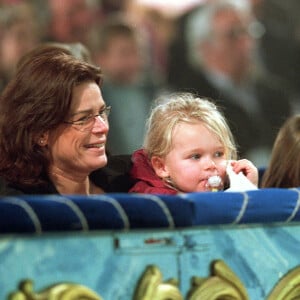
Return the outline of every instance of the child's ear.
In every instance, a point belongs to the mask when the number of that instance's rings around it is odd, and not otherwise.
[[[156,156],[153,156],[151,159],[151,164],[157,176],[161,178],[164,178],[169,176],[169,173],[165,165],[164,159]]]

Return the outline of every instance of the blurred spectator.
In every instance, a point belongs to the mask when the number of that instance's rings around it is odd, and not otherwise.
[[[70,1],[52,0],[47,0],[47,9],[49,14],[48,35],[46,38],[49,41],[53,41],[69,43],[79,42],[86,44],[88,39],[89,33],[92,26],[99,16],[101,8],[99,0],[74,0]]]
[[[83,44],[79,42],[75,43],[63,43],[49,42],[48,45],[59,46],[66,49],[66,50],[70,51],[71,54],[77,58],[89,63],[92,63],[92,56],[90,50]]]
[[[28,2],[22,1],[11,4],[2,4],[0,12],[0,92],[4,88],[15,70],[16,65],[21,56],[36,46],[40,40],[39,24],[34,20],[36,20],[34,7]]]
[[[96,29],[93,41],[98,38],[97,48],[93,50],[94,55],[93,61],[101,67],[104,75],[104,83],[102,89],[102,93],[105,100],[112,108],[110,116],[110,131],[108,141],[108,150],[114,149],[112,154],[130,154],[135,150],[141,147],[143,141],[145,122],[152,104],[152,100],[157,95],[158,87],[151,75],[147,70],[147,57],[143,56],[144,50],[143,36],[138,29],[133,26],[123,15],[118,14],[109,18]]]
[[[150,4],[146,5],[139,4],[137,0],[135,5],[131,5],[127,10],[133,20],[134,24],[137,24],[143,31],[146,37],[148,44],[148,53],[151,66],[152,70],[156,77],[158,79],[163,83],[165,82],[168,60],[169,50],[169,46],[170,42],[173,38],[175,29],[175,17],[171,14],[169,15],[155,7],[152,7]]]
[[[114,14],[120,12],[124,12],[127,8],[130,3],[134,1],[131,0],[101,0],[101,10],[104,15],[104,17],[109,17],[109,15]]]
[[[174,90],[188,90],[197,93],[201,96],[213,98],[224,111],[225,116],[230,125],[239,147],[239,154],[251,160],[258,166],[267,164],[272,145],[279,127],[291,112],[290,103],[290,96],[283,83],[266,72],[255,63],[254,58],[256,51],[256,43],[255,36],[257,27],[246,2],[241,1],[217,0],[207,2],[189,14],[184,30],[184,36],[186,40],[187,64],[180,72],[175,73],[171,68],[168,75],[170,88]]]
[[[279,76],[288,82],[291,86],[295,93],[293,102],[294,108],[294,112],[300,112],[300,78],[298,74],[300,69],[300,0],[294,0],[285,1],[277,0],[251,0],[252,6],[256,16],[263,26],[264,34],[260,40],[259,53],[264,66],[271,72]]]

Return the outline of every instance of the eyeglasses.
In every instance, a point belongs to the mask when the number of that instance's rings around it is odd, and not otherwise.
[[[74,127],[81,131],[87,131],[91,129],[94,125],[95,121],[95,118],[100,117],[103,122],[107,122],[108,118],[111,108],[111,106],[107,106],[99,111],[99,113],[95,115],[91,115],[84,116],[78,119],[79,120],[69,121],[64,121],[64,123],[72,125],[74,125]]]

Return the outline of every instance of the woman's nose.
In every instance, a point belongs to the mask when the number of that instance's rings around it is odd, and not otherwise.
[[[95,119],[92,129],[92,132],[108,132],[109,126],[107,120],[105,120],[100,116],[96,116]]]

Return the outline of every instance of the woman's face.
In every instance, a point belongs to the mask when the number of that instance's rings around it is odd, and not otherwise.
[[[84,176],[88,175],[93,171],[106,165],[107,160],[105,148],[109,126],[106,118],[98,117],[91,118],[89,126],[85,127],[81,125],[69,124],[62,123],[56,130],[49,132],[47,143],[51,158],[50,172],[59,170],[64,173]],[[66,121],[76,121],[81,120],[89,116],[93,116],[99,114],[106,106],[101,94],[99,86],[93,82],[87,82],[79,85],[74,88],[70,115]]]
[[[176,187],[183,192],[192,192],[207,191],[211,189],[207,186],[208,178],[215,175],[219,175],[224,182],[226,175],[226,165],[227,161],[225,157],[225,147],[219,140],[216,135],[206,128],[201,122],[193,123],[195,124],[180,123],[176,126],[172,136],[172,146],[171,150],[162,161],[162,168],[163,172],[156,175],[162,177],[169,176]]]

